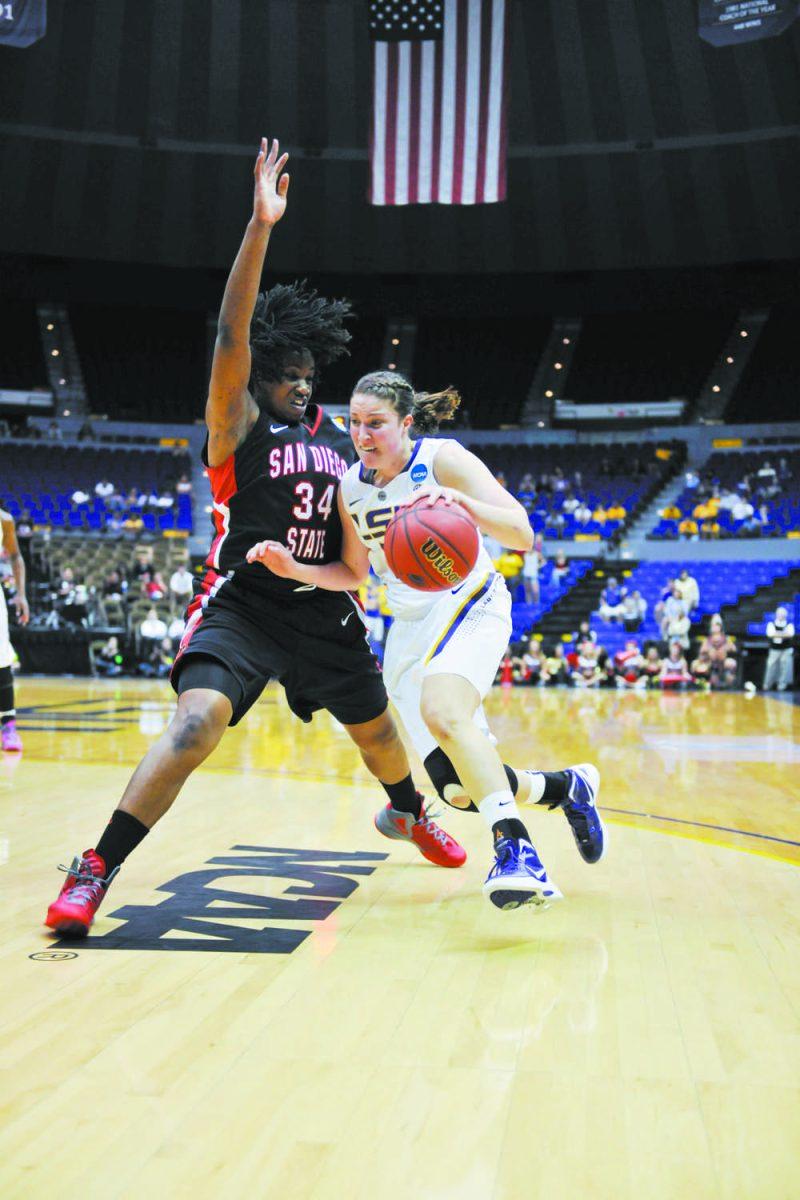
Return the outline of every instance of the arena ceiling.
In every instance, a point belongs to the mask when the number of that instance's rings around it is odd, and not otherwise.
[[[712,264],[800,257],[797,211],[800,117],[800,22],[779,38],[716,50],[697,38],[695,0],[511,0],[509,201],[475,208],[372,209],[366,204],[370,56],[363,0],[104,0],[50,4],[47,38],[26,50],[0,47],[0,253],[224,268],[231,261],[249,211],[249,171],[260,134],[278,135],[292,155],[291,209],[271,252],[272,267],[280,271],[398,273],[561,271]]]

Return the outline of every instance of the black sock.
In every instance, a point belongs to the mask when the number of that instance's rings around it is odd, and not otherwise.
[[[11,667],[0,668],[0,711],[3,715],[0,722],[4,725],[15,719],[15,705],[13,675]]]
[[[149,832],[149,828],[134,816],[122,810],[116,809],[113,814],[96,847],[96,853],[102,857],[105,863],[107,875],[123,863],[128,856],[139,844]]]
[[[544,783],[544,793],[537,803],[543,805],[549,804],[553,806],[564,801],[568,798],[569,776],[567,771],[558,771],[554,772],[542,772]]]
[[[422,798],[416,790],[411,773],[402,780],[394,784],[386,784],[381,781],[381,785],[389,798],[392,808],[398,811],[411,814],[417,818],[421,815]]]
[[[517,818],[508,818],[495,822],[492,827],[492,831],[495,842],[503,838],[523,839],[529,842],[531,841],[530,836],[523,822]]]

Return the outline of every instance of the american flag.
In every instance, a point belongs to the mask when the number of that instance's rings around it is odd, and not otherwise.
[[[504,201],[506,194],[506,52],[507,0],[369,0],[369,20],[373,51],[373,109],[372,113],[370,202],[375,205],[398,205],[428,203],[471,204]]]

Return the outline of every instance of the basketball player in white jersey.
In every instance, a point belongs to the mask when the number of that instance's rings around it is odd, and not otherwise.
[[[13,653],[9,637],[8,618],[4,591],[0,586],[0,742],[3,751],[18,752],[22,750],[22,743],[16,727],[16,718],[13,675],[12,671]],[[16,593],[13,600],[20,625],[26,625],[29,619],[29,608],[26,596],[26,584],[25,565],[18,545],[14,520],[7,511],[0,509],[0,551],[5,551],[8,555],[15,583]]]
[[[509,909],[561,899],[561,892],[548,877],[517,811],[516,798],[563,808],[584,861],[597,862],[604,850],[604,830],[595,804],[600,778],[589,763],[550,774],[504,767],[491,739],[482,706],[509,641],[511,596],[483,546],[473,571],[458,587],[444,592],[422,592],[404,585],[390,570],[382,549],[385,530],[398,508],[426,494],[463,505],[483,532],[505,546],[526,552],[534,540],[525,510],[494,478],[485,465],[456,441],[424,437],[412,442],[411,427],[423,434],[436,432],[441,421],[451,418],[460,401],[456,391],[416,395],[407,380],[395,372],[375,372],[359,380],[350,403],[350,433],[360,460],[341,479],[338,500],[344,533],[342,561],[319,567],[300,566],[285,547],[273,542],[257,543],[247,556],[278,574],[334,590],[354,590],[372,568],[385,584],[395,619],[385,642],[384,674],[387,690],[442,799],[454,806],[480,812],[493,833],[496,860],[483,888],[496,907]],[[401,816],[388,806],[375,817],[378,829],[389,837],[407,837]]]

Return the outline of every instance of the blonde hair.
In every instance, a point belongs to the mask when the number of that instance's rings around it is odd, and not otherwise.
[[[353,394],[373,395],[388,402],[401,418],[412,415],[414,428],[423,435],[436,432],[441,423],[452,419],[461,402],[460,394],[453,386],[434,393],[415,392],[410,382],[400,373],[388,371],[378,371],[363,376],[354,387]]]

